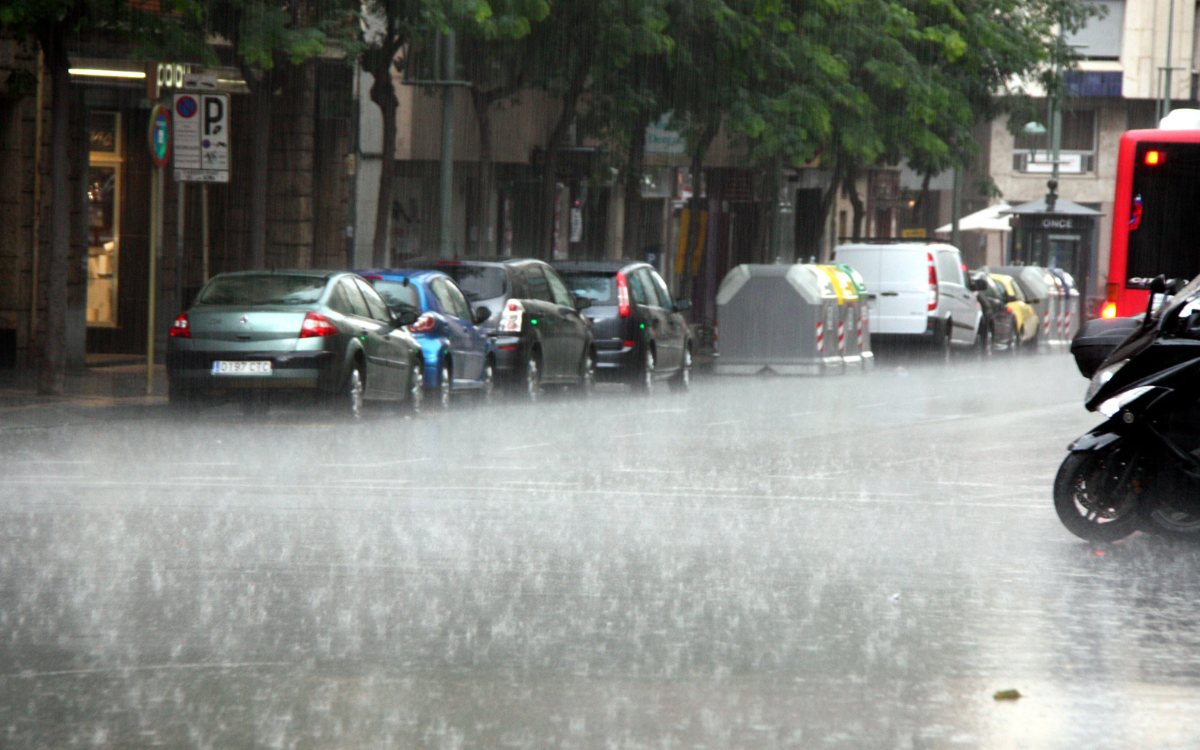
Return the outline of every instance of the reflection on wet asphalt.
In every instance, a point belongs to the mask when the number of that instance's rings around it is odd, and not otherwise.
[[[586,403],[565,397],[405,419],[379,408],[361,425],[284,409],[254,421],[222,408],[176,422],[165,414],[79,421],[47,430],[0,431],[0,746],[12,748],[118,747],[123,748],[1108,748],[1196,746],[1200,732],[1187,718],[1200,712],[1200,551],[1138,535],[1119,546],[1091,547],[1064,531],[1050,506],[1050,484],[1067,442],[1098,420],[1079,404],[1085,383],[1064,355],[938,367],[917,362],[841,379],[701,379],[690,395],[637,398],[610,388]],[[1004,688],[1021,691],[1017,702],[992,699]]]

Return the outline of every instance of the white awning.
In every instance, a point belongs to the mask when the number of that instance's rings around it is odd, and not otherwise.
[[[960,218],[959,225],[960,231],[1005,232],[1011,231],[1009,216],[1000,214],[1000,212],[1011,207],[1006,203],[1000,203],[981,210]],[[935,230],[939,234],[952,232],[952,224],[947,224]]]

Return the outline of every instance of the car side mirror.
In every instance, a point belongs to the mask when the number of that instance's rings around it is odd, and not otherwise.
[[[692,306],[690,300],[691,299],[679,299],[675,301],[675,311],[680,312],[690,310]]]
[[[987,287],[987,283],[985,279],[979,278],[974,278],[969,280],[968,286],[971,291],[978,292],[986,291]]]
[[[394,324],[397,327],[401,327],[408,326],[416,322],[419,317],[416,312],[409,310],[405,310],[398,313],[393,316]]]
[[[1165,277],[1161,274],[1152,279],[1149,285],[1149,290],[1152,295],[1166,293],[1167,289],[1167,283]]]
[[[491,310],[485,306],[479,306],[474,309],[473,316],[473,322],[477,325],[481,324],[488,320],[491,316]]]
[[[586,297],[574,296],[574,305],[576,310],[582,310],[591,307],[592,303],[591,299]]]

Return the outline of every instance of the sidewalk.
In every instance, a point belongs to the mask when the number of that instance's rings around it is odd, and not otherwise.
[[[167,384],[165,365],[156,365],[153,393],[147,396],[144,358],[133,356],[89,355],[87,368],[82,371],[68,372],[65,379],[66,395],[59,397],[38,395],[37,390],[37,370],[24,368],[0,369],[0,427],[29,426],[43,423],[47,419],[60,419],[66,415],[103,417],[110,416],[113,409],[156,407],[165,404]]]

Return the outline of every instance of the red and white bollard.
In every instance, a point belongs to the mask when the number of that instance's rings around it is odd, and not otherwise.
[[[1044,315],[1044,337],[1048,338],[1050,334],[1050,313],[1048,309]]]
[[[816,350],[818,354],[823,353],[824,342],[823,341],[823,322],[819,320],[816,324]]]
[[[845,347],[844,340],[844,322],[839,320],[837,324],[837,332],[838,350],[839,354],[844,354]]]
[[[863,349],[863,322],[861,317],[859,317],[856,322],[857,349],[860,354]]]

